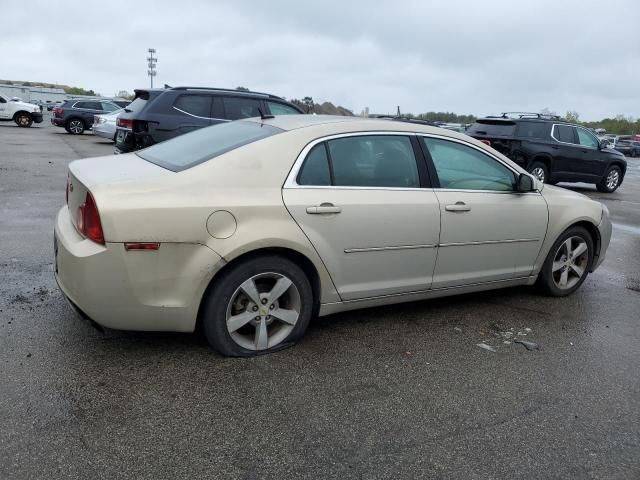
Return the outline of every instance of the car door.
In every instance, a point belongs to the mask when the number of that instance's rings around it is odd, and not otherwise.
[[[176,119],[175,123],[172,122],[167,124],[172,126],[170,134],[165,138],[171,138],[180,135],[211,125],[212,121],[210,117],[211,113],[212,95],[206,94],[198,94],[186,93],[178,96],[175,100],[172,109],[177,115],[172,116]]]
[[[556,174],[554,177],[558,180],[580,180],[582,173],[582,163],[583,159],[582,148],[579,144],[577,134],[575,127],[569,125],[555,124],[552,130],[552,137],[555,141],[554,145],[556,152],[554,156],[554,170]]]
[[[283,199],[288,210],[314,246],[327,268],[342,299],[349,300],[427,290],[431,285],[440,225],[439,205],[432,188],[428,188],[425,164],[416,161],[416,142],[408,134],[385,133],[350,134],[314,142],[303,151],[283,189]]]
[[[0,119],[5,119],[10,118],[10,113],[8,107],[8,101],[2,96],[0,96]]]
[[[514,190],[517,173],[504,163],[480,148],[462,141],[424,135],[421,140],[434,175],[437,179],[435,192],[439,201],[441,214],[441,228],[437,258],[432,287],[436,289],[527,277],[531,272],[545,236],[548,218],[547,205],[539,192],[519,193]]]
[[[600,143],[596,137],[587,130],[580,127],[576,127],[577,134],[579,143],[581,147],[581,151],[582,159],[580,169],[586,180],[594,181],[598,180],[604,175],[608,165],[608,158],[601,158]]]

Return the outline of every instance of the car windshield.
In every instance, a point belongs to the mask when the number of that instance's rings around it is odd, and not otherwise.
[[[152,163],[175,172],[184,170],[240,147],[264,138],[283,132],[283,130],[269,125],[248,121],[234,121],[236,122],[223,123],[200,129],[166,141],[137,152],[138,156]]]

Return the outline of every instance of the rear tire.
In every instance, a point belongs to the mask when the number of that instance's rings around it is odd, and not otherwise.
[[[78,118],[72,118],[66,122],[65,128],[69,134],[79,135],[85,131],[85,126],[84,121]]]
[[[568,229],[560,235],[550,250],[539,274],[536,285],[545,294],[558,297],[570,295],[578,289],[587,277],[594,258],[594,242],[588,231],[584,227],[576,226]]]
[[[549,179],[549,174],[547,166],[543,163],[539,161],[534,161],[530,166],[528,170],[533,176],[544,183],[548,183]]]
[[[29,113],[25,112],[18,112],[14,118],[15,123],[20,127],[23,128],[30,128],[33,123],[33,119],[31,115]]]
[[[246,259],[234,266],[213,283],[206,294],[201,313],[201,324],[204,335],[211,347],[224,356],[247,357],[274,352],[294,345],[304,334],[308,326],[314,310],[314,300],[312,287],[303,270],[294,263],[286,258],[274,255]]]
[[[622,178],[622,172],[619,166],[614,165],[609,168],[598,184],[596,184],[596,187],[599,192],[607,193],[611,193],[615,191],[619,186],[621,182]]]

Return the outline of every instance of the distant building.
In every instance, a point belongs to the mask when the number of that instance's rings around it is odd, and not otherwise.
[[[64,100],[68,97],[64,90],[60,88],[51,88],[40,86],[10,85],[12,84],[0,84],[0,94],[10,98],[17,97],[26,102],[39,101],[43,103],[50,103]]]
[[[35,85],[27,86],[25,85],[0,83],[0,94],[10,98],[17,97],[26,102],[32,102],[37,101],[45,104],[72,99],[96,99],[127,100],[119,97],[105,97],[67,94],[63,88],[52,88]]]

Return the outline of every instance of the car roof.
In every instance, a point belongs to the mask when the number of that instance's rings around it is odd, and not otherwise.
[[[391,119],[375,118],[367,118],[350,116],[300,114],[302,115],[281,115],[263,119],[256,117],[247,120],[271,125],[286,131],[313,127],[322,125],[335,127],[335,133],[339,133],[343,130],[354,131],[401,131],[449,136],[453,138],[463,138],[468,141],[471,137],[454,131],[418,123],[400,121]]]

